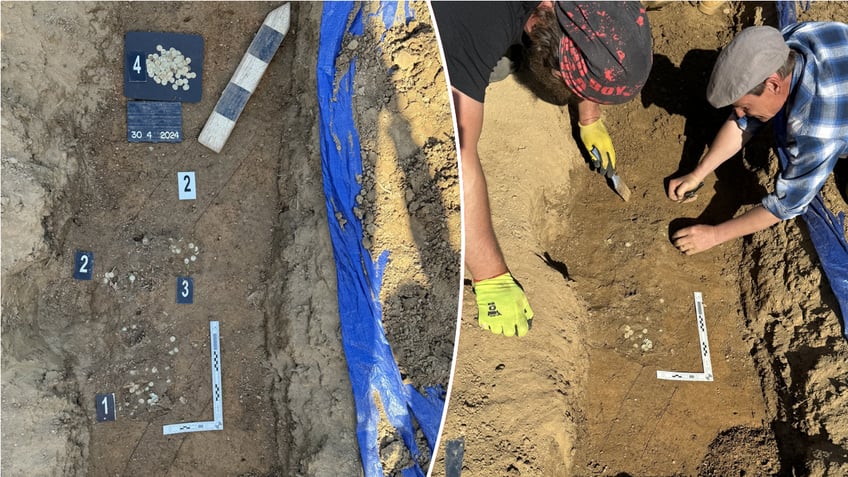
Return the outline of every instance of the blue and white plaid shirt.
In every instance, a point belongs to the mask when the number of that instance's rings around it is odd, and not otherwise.
[[[806,22],[786,26],[782,32],[787,45],[798,54],[791,84],[790,95],[786,105],[786,143],[778,146],[785,147],[788,153],[788,163],[777,177],[775,191],[762,199],[763,206],[780,219],[787,219],[804,213],[808,205],[821,189],[840,157],[848,156],[848,25],[836,22]],[[754,132],[761,123],[753,118],[742,117],[737,122],[740,128]]]

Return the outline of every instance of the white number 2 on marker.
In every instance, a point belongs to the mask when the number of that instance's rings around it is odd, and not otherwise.
[[[138,74],[140,74],[141,70],[140,55],[136,55],[133,65],[132,69]]]
[[[86,251],[81,251],[77,250],[75,254],[73,277],[78,280],[91,280],[93,273],[94,257],[92,252]]]
[[[192,200],[196,199],[196,187],[195,172],[178,172],[178,184],[179,200]]]

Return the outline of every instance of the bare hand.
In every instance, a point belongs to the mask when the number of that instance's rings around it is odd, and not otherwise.
[[[699,186],[702,183],[700,179],[690,174],[672,179],[669,182],[667,194],[670,200],[680,203],[687,203],[693,201],[697,198],[697,195],[691,195],[690,197],[686,197],[686,193],[690,191],[695,191]]]
[[[694,226],[683,228],[674,233],[672,237],[672,242],[675,247],[683,253],[687,255],[692,255],[709,249],[718,244],[714,226],[706,225],[694,225]]]

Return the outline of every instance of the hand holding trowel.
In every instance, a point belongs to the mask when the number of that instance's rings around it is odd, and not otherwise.
[[[612,145],[612,141],[602,121],[598,120],[585,126],[578,123],[580,130],[580,137],[590,155],[590,159],[594,168],[603,175],[608,178],[616,192],[620,195],[625,202],[629,200],[631,192],[625,183],[618,175],[615,170],[615,151]]]
[[[611,183],[614,189],[621,197],[625,202],[629,201],[631,193],[628,187],[615,170],[614,163],[611,162],[605,169],[602,164],[601,155],[597,148],[593,148],[591,151],[593,166],[608,179]]]

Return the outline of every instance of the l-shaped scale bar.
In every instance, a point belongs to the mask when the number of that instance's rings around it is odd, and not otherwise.
[[[223,411],[222,394],[221,371],[219,328],[219,321],[210,321],[211,358],[212,378],[213,421],[194,422],[165,425],[163,427],[163,435],[192,432],[219,430],[223,430]]]
[[[700,292],[694,292],[695,306],[700,345],[702,356],[703,372],[699,373],[674,371],[657,371],[657,378],[660,379],[682,381],[703,381],[710,382],[714,380],[709,349],[702,293]]]

